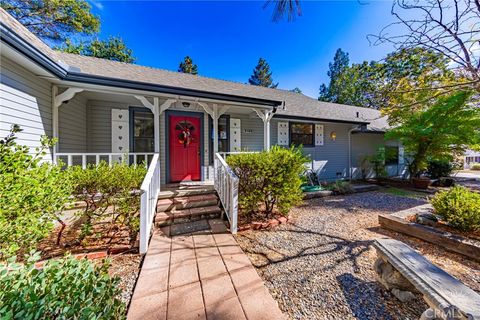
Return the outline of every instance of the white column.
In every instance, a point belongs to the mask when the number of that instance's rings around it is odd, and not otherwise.
[[[256,113],[262,120],[264,124],[264,150],[269,150],[270,148],[270,121],[274,114],[273,110],[259,110],[255,108],[252,108]]]
[[[160,150],[160,113],[159,102],[157,97],[154,98],[153,108],[152,113],[153,111],[154,121],[154,152],[159,154]]]
[[[218,151],[218,119],[219,117],[218,112],[218,108],[217,104],[213,104],[213,114],[212,118],[213,122],[213,154],[215,155]]]

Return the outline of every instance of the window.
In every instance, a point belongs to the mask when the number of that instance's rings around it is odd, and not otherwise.
[[[149,110],[145,109],[135,108],[131,108],[131,113],[132,147],[131,145],[132,152],[154,152],[154,121],[153,114]]]
[[[294,123],[290,122],[290,144],[296,145],[296,146],[300,145],[307,146],[314,146],[314,124],[310,123]]]
[[[230,124],[229,115],[222,115],[218,120],[218,152],[230,152],[230,137],[229,128]],[[209,118],[209,159],[212,165],[214,157],[213,152],[213,122],[211,118]]]
[[[397,165],[399,161],[399,156],[398,147],[396,146],[385,146],[385,165]]]

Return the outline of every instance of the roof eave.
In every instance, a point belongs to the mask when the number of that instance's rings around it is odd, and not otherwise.
[[[48,56],[26,41],[13,30],[2,22],[0,24],[0,32],[1,40],[36,63],[62,80],[76,82],[108,86],[113,86],[131,89],[135,89],[170,94],[222,100],[226,101],[268,106],[277,107],[281,105],[283,101],[263,99],[244,96],[225,94],[215,92],[198,90],[167,86],[124,79],[99,76],[68,70],[57,61]]]
[[[279,119],[291,119],[295,120],[312,121],[317,121],[330,122],[337,123],[354,124],[363,125],[367,125],[371,122],[363,121],[357,121],[351,120],[337,119],[325,118],[315,117],[311,117],[297,116],[280,114],[276,114],[272,117]]]

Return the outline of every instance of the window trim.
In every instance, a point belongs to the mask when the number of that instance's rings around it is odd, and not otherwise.
[[[312,126],[312,144],[304,144],[301,146],[309,148],[311,147],[315,147],[315,123],[313,122],[295,122],[289,121],[289,145],[300,146],[298,145],[293,143],[292,140],[292,126],[295,125],[308,125]]]
[[[208,152],[209,164],[213,164],[214,163],[213,144],[213,121],[211,117],[209,115],[208,120]],[[227,134],[227,143],[228,149],[227,147],[227,152],[230,152],[230,138],[231,140],[230,131],[230,115],[228,114],[224,114],[220,116],[226,118]]]
[[[148,108],[142,107],[130,106],[129,109],[129,152],[135,152],[134,148],[135,146],[135,141],[134,143],[135,138],[134,133],[134,116],[135,112],[140,112],[154,114]],[[154,140],[155,138],[153,135]],[[154,141],[155,144],[155,139]]]

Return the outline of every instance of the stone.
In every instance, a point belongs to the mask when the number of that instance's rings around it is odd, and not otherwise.
[[[270,227],[273,227],[278,225],[281,223],[276,219],[270,219],[268,223]]]
[[[415,300],[415,296],[412,292],[408,291],[403,291],[396,288],[395,288],[391,290],[391,291],[394,296],[402,302],[408,302],[413,300],[414,298]]]
[[[257,230],[261,228],[262,227],[262,223],[260,222],[253,222],[251,223],[252,229]]]
[[[403,291],[410,291],[415,292],[416,290],[414,286],[399,272],[387,261],[385,261],[380,255],[377,259],[374,265],[374,269],[378,276],[379,282],[383,284],[388,290],[395,289],[399,289]]]
[[[434,226],[437,224],[438,220],[436,216],[434,214],[430,213],[420,213],[416,215],[416,222],[421,224],[430,226]]]
[[[278,220],[281,224],[286,224],[288,220],[287,218],[282,216],[283,217],[279,217]]]

